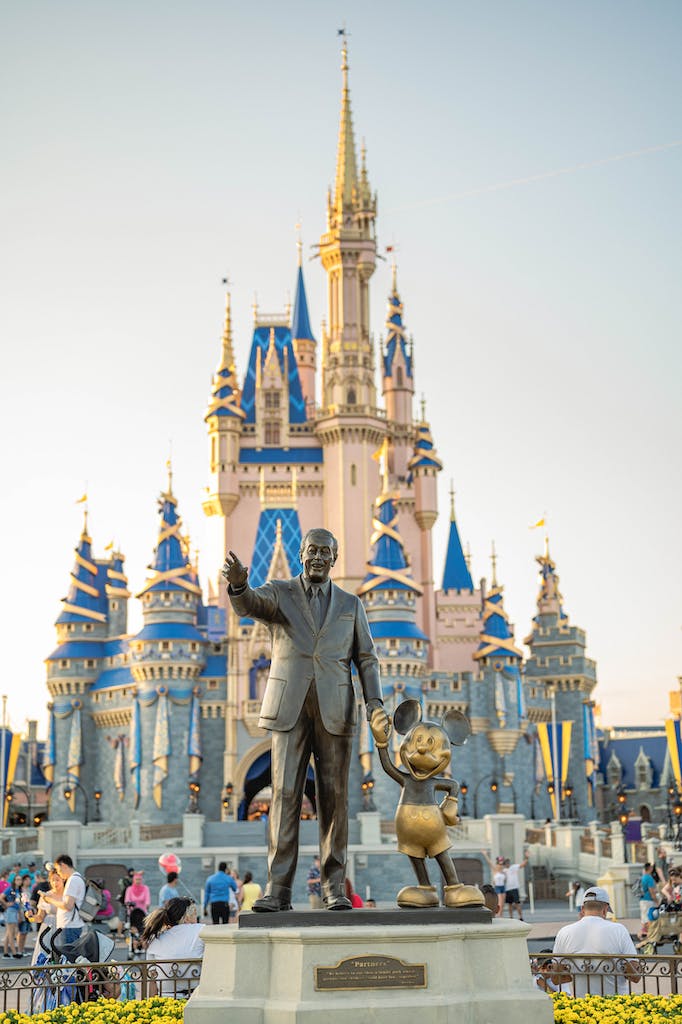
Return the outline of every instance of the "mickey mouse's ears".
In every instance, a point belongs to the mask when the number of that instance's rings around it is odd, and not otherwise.
[[[402,735],[407,734],[414,725],[422,719],[422,710],[420,702],[415,699],[409,698],[405,700],[395,709],[393,717],[393,725],[396,732]]]
[[[452,744],[457,746],[465,744],[472,731],[469,719],[461,712],[452,708],[443,716],[442,725]]]

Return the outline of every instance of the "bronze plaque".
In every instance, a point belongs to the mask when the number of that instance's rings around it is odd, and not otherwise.
[[[367,954],[342,959],[336,966],[315,968],[315,989],[331,991],[400,988],[427,988],[426,964],[409,964],[395,957],[383,955]]]

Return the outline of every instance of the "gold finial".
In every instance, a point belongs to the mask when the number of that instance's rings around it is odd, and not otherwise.
[[[258,313],[258,303],[257,292],[254,292],[254,299],[252,305],[254,323],[257,319]]]
[[[172,466],[172,442],[173,441],[169,440],[169,456],[166,462],[166,468],[168,472],[168,484],[167,493],[172,495],[172,481],[173,477]]]
[[[544,556],[547,561],[550,557],[549,552],[549,545],[548,532],[546,529],[544,540]]]
[[[450,521],[455,523],[455,504],[454,500],[455,498],[454,483],[451,479],[450,486]]]
[[[422,394],[420,401],[421,414],[421,418],[422,422],[426,422],[426,415],[425,411],[426,403],[425,396]]]
[[[470,544],[471,543],[467,542],[465,556],[465,562],[468,570],[471,571],[471,555]]]
[[[297,233],[296,243],[297,249],[297,264],[299,268],[302,267],[302,255],[303,245],[301,235],[301,223],[300,221],[295,224],[295,229]]]
[[[491,558],[492,572],[492,586],[497,587],[498,585],[496,573],[497,561],[497,557],[494,539],[492,542]]]

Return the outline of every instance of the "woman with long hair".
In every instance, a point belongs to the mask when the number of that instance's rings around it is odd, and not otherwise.
[[[146,959],[154,961],[181,961],[203,957],[204,944],[199,935],[203,925],[197,922],[197,907],[192,899],[184,897],[174,897],[165,905],[154,910],[145,920],[141,938],[146,947]],[[191,988],[189,979],[194,977],[192,965],[185,964],[171,970],[159,968],[160,975],[168,979],[165,983],[151,984],[156,990],[149,994],[181,996],[189,994]]]
[[[40,925],[33,953],[32,964],[36,962],[38,956],[43,951],[39,941],[41,936],[50,930],[54,930],[56,926],[56,912],[54,907],[42,898],[46,894],[40,893],[36,911],[29,916],[30,923],[36,923]],[[48,874],[48,880],[50,884],[50,893],[61,899],[63,895],[64,881],[54,867]]]

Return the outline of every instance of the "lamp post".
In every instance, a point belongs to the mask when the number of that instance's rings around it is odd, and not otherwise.
[[[373,800],[373,790],[375,785],[375,781],[370,771],[364,777],[361,785],[363,798],[363,810],[368,811],[376,811],[376,807]]]
[[[573,796],[574,791],[571,783],[567,781],[563,789],[563,792],[566,799],[566,804],[567,818],[572,819],[575,815],[575,810]]]
[[[199,813],[200,810],[198,800],[201,788],[199,782],[195,779],[191,778],[188,783],[189,793],[189,801],[187,809],[187,813]]]
[[[101,820],[100,802],[103,794],[101,790],[96,789],[93,794],[95,802],[93,817],[93,821],[100,822]]]
[[[468,785],[464,780],[460,784],[459,790],[462,796],[461,818],[462,817],[466,816],[466,796],[468,792]]]
[[[5,798],[8,805],[12,804],[14,797],[14,791],[19,790],[24,794],[26,801],[25,827],[32,823],[32,807],[30,791],[29,789],[21,784],[14,783],[5,791]]]
[[[675,829],[675,849],[678,850],[682,849],[682,834],[680,830],[680,820],[682,817],[682,795],[678,793],[677,798],[673,806],[673,813],[675,817],[676,824]]]
[[[89,818],[89,802],[86,790],[79,782],[73,779],[68,780],[64,779],[58,785],[64,784],[63,796],[66,801],[70,800],[73,790],[76,789],[82,793],[84,802],[84,819],[83,824],[87,826]]]
[[[227,820],[231,817],[232,811],[232,801],[234,789],[232,782],[228,782],[225,784],[221,800],[223,811],[223,820]]]
[[[491,779],[489,787],[491,793],[496,794],[499,788],[498,782],[494,776],[488,774],[480,779],[476,785],[474,791],[474,817],[478,820],[478,792],[482,783],[488,779]]]
[[[624,804],[622,804],[617,817],[622,829],[623,841],[623,851],[624,863],[627,863],[628,859],[627,855],[626,828],[629,818],[629,813]],[[682,812],[682,806],[681,808],[681,814]]]

